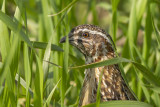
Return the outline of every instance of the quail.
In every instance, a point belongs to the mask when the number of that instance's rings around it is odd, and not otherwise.
[[[114,65],[105,66],[94,68],[89,68],[85,70],[85,76],[82,88],[80,94],[79,106],[83,106],[92,103],[96,102],[97,91],[100,75],[103,70],[103,72],[100,87],[100,96],[101,102],[115,100],[136,100],[136,98],[134,94],[129,88],[125,82],[121,74],[118,64],[114,64]],[[88,24],[84,25],[80,25],[72,29],[70,33],[68,34],[69,42],[70,44],[79,49],[81,53],[85,56],[85,63],[88,64],[110,59],[117,57],[115,50],[115,46],[111,37],[111,36],[102,29],[95,25]],[[66,41],[66,37],[63,37],[60,41],[60,43],[64,43]]]

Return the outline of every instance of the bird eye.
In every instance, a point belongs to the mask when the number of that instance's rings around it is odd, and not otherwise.
[[[86,32],[81,35],[86,38],[87,36],[88,38],[89,34],[90,33]]]

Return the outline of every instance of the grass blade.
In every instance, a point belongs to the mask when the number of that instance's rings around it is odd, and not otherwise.
[[[79,69],[84,68],[82,69],[86,68],[84,69],[90,68],[94,68],[98,67],[111,65],[123,62],[132,62],[130,60],[123,58],[114,58],[112,59],[111,59],[99,62],[89,64],[83,65],[82,66],[70,67],[70,69]]]
[[[77,69],[86,68],[84,69],[90,68],[94,68],[98,67],[111,65],[120,63],[124,62],[131,63],[139,70],[147,81],[152,84],[156,86],[160,87],[160,80],[151,72],[145,67],[142,65],[136,62],[128,60],[129,59],[121,58],[114,58],[112,59],[103,61],[89,64],[75,67],[70,67],[70,69]]]
[[[110,101],[101,103],[99,107],[154,107],[146,103],[137,101],[131,101],[127,100],[129,101]],[[90,104],[83,107],[97,107],[95,105],[97,104]]]
[[[50,102],[54,92],[55,92],[55,88],[56,89],[58,85],[61,80],[61,77],[60,79],[54,87],[50,93],[44,105],[46,107],[47,105],[48,107]]]
[[[136,7],[136,0],[131,1],[133,2],[132,5],[130,14],[129,25],[128,29],[128,33],[127,37],[128,35],[128,40],[130,51],[129,50],[130,54],[130,56],[133,60],[135,56],[134,48],[133,45],[135,44],[137,37],[137,26],[136,22],[137,24],[136,13],[136,9],[135,11]]]
[[[30,62],[29,57],[28,48],[26,44],[24,44],[24,53],[23,51],[24,55],[24,67],[25,73],[26,87],[26,106],[29,106],[30,104],[30,99],[29,88],[31,80],[31,73]]]
[[[24,33],[22,29],[20,29],[19,25],[17,20],[13,20],[8,16],[1,11],[0,12],[0,20],[4,23],[16,34],[21,35],[19,36],[23,39],[22,40],[26,42],[28,46],[29,46],[33,49],[32,45],[29,39],[25,33]]]
[[[68,59],[69,49],[69,45],[68,36],[66,36],[66,40],[64,52],[63,66],[63,70],[61,72],[62,79],[61,84],[61,106],[64,106],[64,101],[66,86],[66,78],[67,80],[66,76],[68,71]]]
[[[148,4],[147,13],[146,21],[145,28],[145,33],[143,47],[143,57],[145,61],[146,59],[146,62],[149,56],[149,50],[151,46],[151,41],[152,27],[151,28],[152,24],[151,20],[152,22],[151,17],[150,8],[150,4]]]
[[[96,103],[96,107],[99,107],[100,103],[101,95],[100,96],[101,83],[102,78],[104,70],[103,68],[103,70],[100,74],[100,76],[98,86],[97,92]]]
[[[159,47],[160,45],[160,33],[154,22],[153,16],[151,15],[152,26],[156,36]]]
[[[112,0],[112,34],[114,35],[112,35],[114,43],[116,43],[116,39],[117,29],[118,24],[117,17],[117,10],[118,4],[120,0]]]
[[[51,49],[51,43],[53,36],[51,36],[50,39],[50,41],[49,41],[47,46],[45,52],[43,59],[44,60],[48,61],[50,59]],[[44,61],[43,64],[44,78],[44,84],[46,81],[48,76],[49,68],[49,63],[48,63]]]
[[[67,10],[79,0],[73,0],[69,5],[64,8],[64,9],[57,13],[52,15],[47,15],[50,16],[54,16],[58,15]]]
[[[32,43],[34,48],[42,49],[46,49],[47,45],[48,44],[44,42],[40,42],[32,41],[30,42]],[[63,52],[63,49],[60,47],[56,45],[52,44],[51,45],[51,49],[52,51],[56,51]]]
[[[15,80],[18,81],[20,77],[20,83],[26,90],[26,83],[24,79],[17,74],[16,73]],[[28,91],[30,94],[33,99],[33,92],[31,88],[29,86]]]
[[[37,55],[36,57],[37,65],[36,66],[37,68],[35,80],[35,87],[34,94],[35,92],[34,97],[34,106],[41,107],[43,106],[43,71],[42,64]]]

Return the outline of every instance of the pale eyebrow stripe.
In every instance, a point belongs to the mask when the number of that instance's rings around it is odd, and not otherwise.
[[[93,34],[97,34],[103,37],[110,43],[111,43],[110,39],[106,36],[106,34],[101,33],[103,32],[94,31],[87,29],[79,29],[74,33],[77,33],[81,31],[85,32],[85,31],[90,33]]]

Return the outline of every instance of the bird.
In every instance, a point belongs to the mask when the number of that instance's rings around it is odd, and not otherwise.
[[[85,75],[83,83],[80,94],[79,103],[78,107],[83,106],[92,103],[96,102],[97,95],[97,91],[99,82],[101,82],[100,87],[100,101],[102,102],[116,100],[137,100],[136,96],[128,86],[124,80],[120,71],[119,65],[117,64],[112,64],[114,65],[105,66],[94,68],[87,68],[85,71]],[[68,35],[68,37],[69,43],[75,47],[84,55],[85,59],[85,63],[88,64],[94,63],[114,58],[118,57],[116,53],[116,48],[112,39],[110,35],[103,29],[98,26],[90,24],[85,24],[83,25],[79,25],[72,29]],[[62,43],[66,42],[66,36],[64,36],[64,37],[60,39],[60,43]],[[101,79],[101,81],[99,81],[101,72],[103,72]]]

